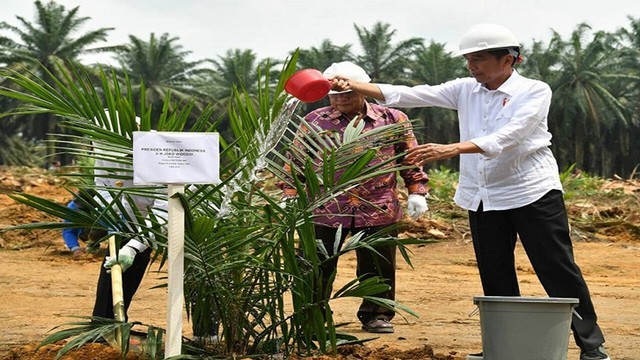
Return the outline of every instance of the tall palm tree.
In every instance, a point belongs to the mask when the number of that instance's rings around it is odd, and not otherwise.
[[[393,38],[396,34],[396,30],[392,30],[390,24],[380,22],[376,22],[371,29],[367,29],[354,24],[359,40],[361,46],[364,54],[356,57],[357,63],[366,70],[374,82],[394,82],[404,71],[411,61],[413,52],[418,48],[423,45],[423,39],[415,37],[403,40],[396,44],[392,42]]]
[[[256,94],[259,79],[258,76],[258,67],[265,62],[260,62],[257,57],[254,51],[249,49],[228,49],[224,56],[219,56],[218,59],[213,61],[213,67],[214,71],[212,74],[211,91],[215,98],[219,100],[229,100],[233,95],[235,87],[244,89],[251,94]]]
[[[142,90],[148,104],[154,107],[155,113],[159,113],[166,96],[173,100],[184,101],[196,95],[197,105],[202,104],[206,98],[206,94],[193,84],[198,78],[211,70],[200,66],[210,60],[187,61],[187,57],[192,52],[184,50],[177,42],[179,37],[171,37],[166,32],[158,38],[151,32],[148,42],[133,35],[129,35],[130,43],[118,49],[116,59],[119,63],[121,68],[131,79],[141,84],[133,87],[133,91],[139,96]]]
[[[631,125],[615,132],[617,136],[617,142],[620,146],[619,152],[613,156],[616,158],[612,161],[616,166],[614,169],[615,174],[626,175],[635,174],[640,167],[640,143],[640,81],[634,81],[620,80],[615,82],[614,86],[615,90],[625,98],[625,105],[628,109]],[[629,15],[629,26],[621,28],[615,33],[616,41],[616,47],[622,56],[618,57],[619,64],[621,71],[640,79],[640,18],[634,18]]]
[[[456,78],[468,75],[462,58],[455,57],[445,49],[445,44],[432,42],[426,47],[419,47],[413,52],[414,61],[410,63],[407,80],[401,81],[410,86],[424,84],[436,85]],[[459,141],[459,133],[455,111],[439,108],[419,108],[417,109],[409,109],[407,112],[411,119],[419,119],[415,126],[420,143],[431,142],[447,143]],[[443,164],[452,169],[457,169],[457,161],[449,160],[428,165],[435,168]]]
[[[30,22],[21,16],[16,16],[22,27],[16,26],[4,22],[0,23],[0,30],[8,30],[21,40],[13,40],[10,36],[0,35],[0,62],[4,63],[15,69],[25,67],[37,74],[42,74],[39,63],[52,72],[56,70],[53,64],[61,63],[68,60],[76,60],[83,54],[111,51],[114,47],[90,47],[96,43],[107,40],[107,33],[114,28],[102,28],[88,32],[76,37],[73,36],[91,17],[78,17],[79,7],[66,11],[65,7],[53,1],[44,4],[39,0],[35,1],[36,13],[35,23]]]
[[[80,56],[86,54],[100,52],[112,51],[114,47],[93,47],[95,44],[106,40],[108,32],[114,28],[101,28],[74,36],[78,31],[91,18],[79,16],[79,6],[67,11],[65,7],[53,1],[45,3],[38,0],[34,3],[36,10],[36,15],[33,23],[20,16],[16,16],[19,25],[11,25],[5,22],[0,23],[0,30],[11,32],[13,36],[0,34],[0,63],[22,72],[26,72],[39,76],[44,76],[48,72],[56,74],[61,67],[55,66],[68,61],[77,61]],[[61,132],[53,116],[48,115],[32,117],[23,117],[15,120],[25,125],[20,127],[20,131],[26,139],[31,139],[39,141],[47,138],[49,134]],[[47,147],[47,155],[52,156],[55,150],[51,141]],[[53,84],[50,78],[48,83]]]
[[[522,47],[521,50],[524,60],[518,67],[518,71],[528,77],[538,79],[547,83],[552,82],[552,77],[556,75],[561,57],[561,52],[564,47],[564,43],[559,33],[554,31],[551,38],[548,43],[540,41],[534,41],[530,48]]]
[[[216,101],[217,114],[222,120],[219,130],[226,138],[234,138],[229,128],[230,124],[228,109],[234,98],[241,94],[245,102],[254,104],[258,102],[260,83],[266,79],[278,77],[277,71],[268,70],[269,74],[263,73],[261,69],[268,69],[273,64],[278,62],[270,59],[259,60],[255,52],[249,49],[229,49],[224,56],[218,56],[218,60],[212,60],[213,69],[203,79],[199,86]]]
[[[351,44],[340,46],[333,44],[329,39],[325,39],[320,45],[319,47],[312,47],[309,49],[299,49],[298,67],[303,68],[312,68],[322,71],[331,65],[332,63],[337,62],[353,60],[353,56],[351,52]]]
[[[601,143],[597,143],[592,139],[600,139],[604,131],[610,131],[616,127],[627,128],[631,122],[622,98],[613,92],[611,85],[613,80],[624,79],[636,81],[633,76],[620,71],[615,58],[621,54],[611,44],[606,32],[596,32],[590,42],[585,42],[591,26],[582,23],[574,30],[569,41],[565,43],[560,58],[561,69],[553,78],[550,84],[555,93],[550,116],[552,125],[561,127],[555,134],[572,134],[573,143],[564,145],[573,150],[573,159],[579,168],[587,168],[604,175],[606,170],[601,166],[603,149]]]

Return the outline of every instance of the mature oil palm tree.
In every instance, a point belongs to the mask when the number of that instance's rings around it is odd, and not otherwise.
[[[0,62],[13,69],[39,76],[46,76],[47,71],[60,75],[59,70],[64,68],[57,66],[67,61],[77,61],[80,56],[91,53],[111,51],[114,47],[93,47],[98,43],[106,40],[108,32],[114,28],[102,28],[75,35],[81,27],[85,25],[90,18],[79,16],[79,6],[67,11],[64,6],[52,1],[45,3],[38,0],[34,3],[36,10],[36,15],[33,23],[21,16],[16,16],[20,25],[11,25],[5,22],[0,23],[0,30],[7,31],[14,36],[0,35]],[[38,141],[46,139],[48,134],[60,132],[57,122],[51,115],[32,117],[22,117],[14,120],[24,124],[19,130],[24,138]],[[55,151],[53,143],[49,142],[47,148],[47,155],[52,156]],[[48,83],[53,83],[49,78]]]
[[[351,52],[351,44],[348,44],[341,46],[333,44],[329,39],[325,39],[320,45],[319,47],[312,47],[309,49],[298,49],[299,57],[298,64],[299,68],[310,68],[322,71],[328,67],[334,62],[349,61],[353,60],[353,56]]]
[[[557,75],[561,57],[561,52],[565,45],[559,33],[554,32],[551,38],[547,43],[540,41],[533,41],[531,48],[521,47],[522,55],[524,59],[522,63],[517,66],[517,70],[525,76],[543,81],[548,83],[553,82],[553,76]]]
[[[404,83],[411,86],[423,84],[436,85],[468,74],[464,65],[462,58],[455,57],[445,49],[445,44],[432,42],[426,47],[418,47],[413,54],[415,60],[409,64],[408,76]],[[420,143],[431,142],[448,143],[460,140],[456,114],[453,110],[438,108],[420,108],[418,109],[408,109],[407,112],[411,119],[416,119],[415,129]],[[443,164],[452,169],[458,168],[457,161],[450,160],[428,165],[433,168]]]
[[[415,37],[404,40],[394,44],[392,39],[396,34],[396,30],[391,29],[391,25],[387,23],[377,22],[369,29],[355,25],[354,26],[358,36],[363,55],[356,57],[356,62],[366,70],[374,82],[395,82],[404,72],[404,71],[413,60],[412,56],[415,50],[423,45],[423,39]]]
[[[618,127],[622,130],[629,127],[631,120],[623,99],[616,94],[612,87],[613,83],[621,79],[636,81],[635,77],[622,71],[617,60],[622,53],[610,45],[608,34],[601,31],[595,33],[590,41],[585,43],[590,27],[583,23],[574,30],[569,41],[564,44],[560,57],[560,69],[549,84],[555,92],[549,122],[557,127],[555,133],[559,143],[573,150],[573,160],[578,167],[602,175],[609,174],[606,168],[603,168],[602,159],[603,150],[610,151],[598,141],[604,133]],[[562,134],[574,142],[570,144],[563,141]]]
[[[627,113],[630,120],[629,126],[622,126],[622,124],[616,124],[616,129],[607,134],[607,141],[614,144],[610,147],[619,149],[611,154],[613,167],[612,174],[631,176],[640,168],[640,123],[640,18],[629,17],[629,27],[621,27],[610,37],[611,43],[616,49],[616,53],[621,55],[616,57],[615,61],[620,73],[629,74],[626,78],[613,79],[611,87],[616,95],[621,98],[624,105],[628,109]],[[630,82],[630,77],[636,78]]]
[[[202,66],[207,60],[190,61],[186,59],[191,53],[178,44],[179,38],[165,33],[158,37],[151,32],[148,42],[132,35],[129,36],[130,42],[118,49],[116,57],[122,71],[135,82],[133,89],[138,99],[143,91],[148,106],[153,106],[154,114],[159,114],[167,96],[172,100],[171,104],[182,102],[194,97],[199,108],[208,100],[205,93],[195,86],[199,78],[211,70]]]
[[[216,101],[216,113],[222,120],[219,131],[229,137],[234,137],[229,128],[231,124],[230,119],[229,108],[235,98],[242,93],[244,101],[255,104],[258,102],[259,88],[265,80],[278,75],[272,69],[267,75],[263,69],[271,69],[271,66],[277,62],[270,59],[259,60],[256,53],[249,49],[229,49],[224,56],[218,56],[218,60],[212,60],[213,69],[196,85]]]
[[[224,56],[219,56],[218,59],[213,61],[213,72],[210,81],[210,91],[214,98],[227,104],[233,97],[234,89],[243,89],[252,94],[256,94],[259,80],[258,73],[258,67],[264,63],[264,61],[259,61],[257,56],[253,50],[247,49],[228,49]]]
[[[82,55],[99,52],[112,51],[114,47],[91,47],[95,44],[106,40],[108,32],[114,28],[102,28],[84,33],[79,36],[73,36],[91,17],[79,17],[79,6],[67,11],[64,6],[52,1],[45,4],[38,0],[34,2],[37,12],[34,24],[21,16],[16,16],[21,26],[15,26],[4,22],[0,23],[0,30],[8,30],[21,40],[15,40],[5,35],[0,35],[0,63],[4,63],[13,69],[24,67],[36,74],[42,75],[40,64],[52,72],[58,71],[55,65],[68,60],[76,60]]]

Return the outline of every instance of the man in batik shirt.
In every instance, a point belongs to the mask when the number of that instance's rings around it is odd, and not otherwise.
[[[314,218],[316,238],[322,240],[329,255],[333,255],[334,243],[338,227],[342,227],[341,244],[349,234],[355,234],[361,231],[366,235],[373,234],[398,222],[403,216],[396,190],[397,181],[395,171],[371,179],[328,202],[314,211]],[[306,122],[318,132],[342,136],[347,125],[352,121],[364,121],[364,132],[391,124],[403,123],[406,127],[403,140],[380,148],[368,166],[379,164],[418,145],[407,117],[403,112],[367,102],[362,94],[352,91],[330,91],[329,98],[331,106],[320,108],[309,113],[305,118]],[[357,275],[366,278],[380,275],[391,288],[375,296],[395,300],[395,279],[396,245],[388,245],[375,248],[379,255],[366,249],[357,249]],[[409,194],[408,203],[408,214],[416,220],[428,209],[426,198],[428,177],[420,168],[415,167],[400,171]],[[394,315],[393,311],[364,300],[357,313],[365,331],[376,333],[393,333],[393,326],[390,322]],[[333,63],[324,73],[324,77],[331,78],[339,75],[367,82],[371,80],[362,68],[350,62]],[[322,294],[330,294],[329,279],[337,267],[337,258],[331,261],[325,261],[321,266],[323,289]],[[297,196],[296,190],[282,183],[285,198]],[[392,236],[398,236],[397,229],[391,227],[388,233]],[[302,125],[300,131],[305,132],[310,130]],[[291,167],[285,166],[287,172],[291,173]],[[319,253],[321,262],[325,257]],[[403,156],[396,161],[403,162]],[[388,167],[396,165],[389,162]],[[336,178],[341,175],[337,171]],[[297,139],[294,143],[300,145]]]

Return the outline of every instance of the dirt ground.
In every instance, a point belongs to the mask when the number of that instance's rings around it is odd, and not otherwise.
[[[417,223],[407,223],[406,228],[416,235],[441,238],[437,243],[411,247],[413,268],[399,260],[397,276],[397,300],[417,312],[421,317],[394,318],[395,333],[374,336],[361,330],[355,314],[358,304],[357,300],[341,300],[332,304],[337,322],[346,324],[342,330],[362,338],[378,337],[363,347],[344,349],[341,359],[464,359],[467,353],[481,351],[480,323],[472,297],[482,295],[471,243],[463,219],[455,223],[445,223],[440,219],[426,218]],[[75,320],[70,316],[91,314],[99,268],[100,256],[71,257],[65,249],[58,231],[40,231],[36,233],[16,232],[0,234],[0,322],[3,330],[0,334],[0,360],[34,360],[53,359],[60,344],[36,350],[36,346],[53,327]],[[633,222],[629,232],[609,229],[594,236],[585,236],[586,232],[576,229],[574,248],[576,258],[589,285],[611,357],[616,360],[640,360],[640,235],[637,230],[640,214],[636,196],[636,201],[625,217]],[[0,172],[0,229],[8,225],[44,220],[42,215],[15,203],[4,194],[13,189],[61,201],[69,198],[54,179],[45,175],[12,177]],[[136,295],[129,313],[130,319],[165,327],[166,312],[157,310],[166,308],[166,293],[164,289],[152,289],[166,274],[155,273],[153,266]],[[517,260],[523,296],[545,296],[522,248],[517,246]],[[116,359],[118,353],[107,347],[95,344],[69,356],[64,359]],[[338,286],[355,275],[355,257],[344,257],[339,264]],[[568,359],[578,359],[579,351],[571,339]],[[190,327],[185,318],[183,334],[191,337]],[[629,190],[637,195],[638,187],[635,183]]]

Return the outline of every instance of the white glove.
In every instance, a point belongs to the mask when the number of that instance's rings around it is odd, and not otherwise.
[[[424,214],[428,209],[427,201],[425,195],[411,194],[408,198],[408,215],[414,220],[416,220]]]
[[[104,267],[109,269],[116,264],[120,264],[121,268],[124,273],[133,263],[137,254],[137,250],[127,244],[119,250],[117,257],[107,256],[105,262]]]

